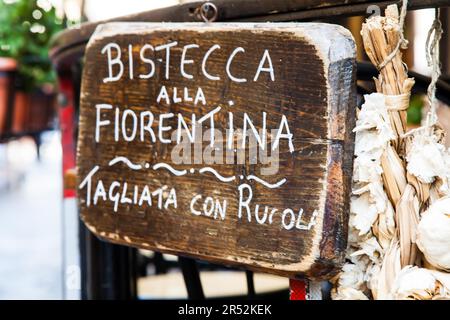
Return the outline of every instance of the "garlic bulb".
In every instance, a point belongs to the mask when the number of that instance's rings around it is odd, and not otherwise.
[[[448,179],[450,176],[450,154],[443,144],[439,143],[437,136],[433,134],[429,135],[421,134],[417,134],[413,137],[410,149],[407,153],[407,168],[408,172],[417,177],[419,181],[426,183],[430,183],[434,181],[437,176],[445,182],[443,187],[448,189]]]
[[[441,272],[417,267],[407,266],[401,270],[396,279],[393,286],[391,295],[393,299],[400,300],[408,299],[423,300],[427,300],[439,298],[442,299],[442,298],[446,299],[450,298],[449,293],[449,281],[450,283],[449,275]]]
[[[396,279],[393,286],[392,298],[398,300],[412,299],[423,300],[428,300],[433,297],[436,284],[436,280],[434,276],[426,269],[411,266],[407,266],[401,270]]]
[[[417,238],[417,244],[419,248],[423,253],[428,262],[436,268],[449,271],[450,269],[450,197],[444,197],[433,203],[422,215],[422,217],[418,225]]]
[[[435,291],[435,295],[432,300],[438,299],[443,300],[441,299],[450,300],[450,274],[445,272],[441,272],[436,270],[430,270],[430,271],[436,279],[438,282],[437,281],[437,286]]]

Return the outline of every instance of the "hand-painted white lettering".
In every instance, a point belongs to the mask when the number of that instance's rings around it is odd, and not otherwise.
[[[154,142],[155,144],[156,138],[155,134],[152,128],[152,125],[154,120],[154,116],[152,112],[148,111],[143,111],[140,116],[140,127],[141,125],[140,132],[140,141],[145,141],[145,137],[144,132],[146,131],[150,134],[150,138],[153,144]],[[148,118],[147,122],[145,125],[144,123],[146,118]]]
[[[176,41],[174,42],[169,43],[162,45],[158,45],[160,46],[155,47],[155,51],[157,51],[166,50],[165,65],[165,79],[169,79],[170,60],[170,48],[175,46],[179,43]]]
[[[192,114],[191,123],[191,130],[189,130],[188,126],[185,121],[182,115],[179,112],[178,116],[177,137],[177,143],[179,144],[181,143],[182,129],[183,127],[184,129],[185,134],[186,133],[188,138],[191,143],[195,143],[196,131],[196,118],[195,114]]]
[[[190,203],[190,207],[191,213],[197,216],[203,215],[208,217],[212,217],[217,220],[220,216],[220,220],[224,220],[226,216],[227,205],[227,201],[225,198],[222,202],[218,199],[215,199],[210,196],[206,197],[203,203],[202,207],[202,211],[196,209],[195,207],[198,201],[202,199],[202,195],[198,194],[191,199]]]
[[[194,207],[197,201],[203,197],[199,194],[197,194],[197,195],[193,197],[190,203],[190,209],[192,214],[199,216],[201,215],[201,212],[195,209],[195,207]]]
[[[129,69],[129,77],[130,79],[134,79],[134,75],[133,54],[132,46],[130,43],[128,47],[129,63],[128,67]]]
[[[293,228],[295,224],[295,216],[293,210],[289,208],[288,208],[284,210],[282,214],[282,223],[283,227],[287,230],[289,230]],[[285,220],[288,219],[287,221]]]
[[[120,203],[125,204],[129,204],[133,203],[132,200],[128,197],[127,196],[127,191],[128,183],[126,182],[124,182],[122,192],[120,199]]]
[[[86,176],[83,180],[79,185],[79,189],[81,189],[85,187],[83,186],[87,186],[86,199],[86,206],[89,207],[90,205],[91,199],[92,179],[93,175],[101,168],[97,165],[93,167],[93,168]]]
[[[101,120],[101,110],[104,109],[111,109],[113,108],[112,105],[106,104],[98,104],[95,106],[96,110],[96,117],[95,136],[95,141],[98,142],[100,141],[100,127],[102,126],[106,126],[110,124],[110,121],[108,120]]]
[[[243,208],[245,208],[247,213],[248,220],[250,223],[251,219],[251,211],[249,205],[252,199],[253,193],[252,189],[249,184],[243,183],[245,184],[241,184],[238,188],[239,193],[238,212],[238,218],[241,219],[242,217],[242,212]],[[246,189],[248,193],[248,197],[244,200],[244,189]]]
[[[118,208],[119,201],[120,197],[120,193],[114,193],[115,188],[120,188],[120,183],[117,181],[113,181],[110,186],[108,196],[109,194],[109,201],[114,202],[114,212],[117,212]]]
[[[263,56],[260,61],[257,71],[253,80],[255,83],[258,79],[261,71],[268,72],[269,72],[271,80],[271,81],[275,81],[274,70],[270,56],[269,51],[266,49],[264,52]],[[264,67],[265,63],[266,59],[270,67]]]
[[[258,224],[264,224],[266,220],[267,220],[269,207],[267,206],[266,205],[264,209],[264,213],[262,217],[263,218],[260,218],[259,213],[259,209],[260,205],[258,204],[256,204],[255,207],[255,218]]]
[[[216,44],[215,43],[205,54],[202,63],[202,71],[205,77],[209,79],[210,80],[216,81],[220,80],[220,77],[218,76],[214,76],[210,74],[206,71],[206,64],[209,57],[212,52],[218,49],[220,49],[220,45]]]
[[[166,144],[170,144],[171,142],[171,140],[163,137],[163,133],[167,131],[169,131],[173,128],[170,126],[164,126],[164,119],[168,119],[173,117],[174,115],[173,113],[169,113],[167,114],[161,114],[160,113],[159,118],[158,137],[160,142]]]
[[[142,45],[130,44],[124,50],[128,55],[128,59],[121,60],[122,48],[116,43],[109,43],[102,48],[101,53],[107,55],[108,76],[103,79],[103,83],[118,81],[123,77],[124,70],[127,64],[128,70],[128,79],[133,80],[135,77],[134,70],[141,70],[140,65],[146,65],[148,69],[147,74],[139,74],[139,79],[149,79],[155,76],[157,69],[156,63],[160,62],[163,66],[164,78],[169,81],[171,70],[178,70],[181,77],[192,80],[197,76],[195,72],[189,73],[186,69],[186,65],[192,65],[192,69],[196,71],[194,59],[187,58],[189,49],[198,49],[200,45],[194,44],[188,44],[179,49],[182,55],[176,65],[173,65],[172,61],[171,49],[177,46],[179,42],[175,41],[159,45],[155,47],[148,43]],[[261,77],[261,73],[268,73],[272,82],[275,81],[275,72],[269,50],[265,49],[253,78],[254,82],[259,81]],[[232,66],[238,53],[242,53],[245,56],[246,49],[242,47],[236,47],[231,52],[226,60],[225,66],[221,65],[220,69],[224,71],[226,75],[231,81],[240,83],[247,82],[246,78],[239,77],[231,72]],[[201,59],[201,73],[207,80],[217,81],[221,80],[220,74],[212,74],[207,71],[207,63],[211,65],[210,58],[211,54],[222,47],[218,44],[213,44],[205,53]],[[134,52],[137,51],[136,46],[139,50],[139,58],[134,57]],[[148,50],[154,52],[150,57]]]
[[[128,109],[123,112],[122,119],[122,137],[123,135],[125,141],[131,141],[135,139],[137,131],[137,122],[138,120],[136,115],[132,110]],[[131,115],[132,123],[131,130],[127,124],[127,117]],[[126,131],[131,131],[131,134],[127,134],[129,133]]]
[[[210,129],[209,127],[210,133],[210,146],[214,146],[214,136],[215,132],[214,119],[214,114],[215,114],[220,111],[221,107],[219,107],[221,106],[217,107],[206,114],[198,120],[198,123],[202,123],[207,119],[209,118],[210,120]]]
[[[102,198],[104,202],[105,201],[107,200],[107,194],[103,184],[102,180],[99,180],[97,184],[96,190],[94,194],[93,203],[95,206],[97,203],[99,198]]]
[[[117,81],[120,80],[124,70],[124,66],[121,60],[121,49],[119,45],[115,43],[110,43],[106,45],[105,45],[101,51],[103,55],[106,51],[107,53],[108,73],[108,77],[104,78],[103,81],[104,83]],[[119,72],[115,75],[113,75],[113,65],[118,65],[119,67]],[[114,48],[116,52],[116,57],[112,59],[112,48]]]
[[[235,77],[232,75],[230,70],[231,64],[236,54],[240,52],[245,52],[245,49],[241,47],[237,47],[231,54],[228,59],[227,61],[226,68],[226,72],[228,76],[231,80],[240,83],[245,82],[248,80],[244,78],[239,78]]]
[[[244,112],[243,131],[242,144],[242,148],[245,148],[246,143],[247,129],[247,124],[249,125],[252,131],[254,136],[258,142],[258,146],[263,150],[264,150],[266,143],[266,112],[263,112],[263,124],[261,130],[262,133],[261,136],[246,112]]]
[[[286,116],[282,114],[282,118],[280,122],[279,128],[276,135],[272,148],[272,150],[278,149],[277,148],[279,144],[279,140],[282,138],[288,139],[289,149],[289,150],[292,154],[294,152],[294,148],[292,140],[293,136],[290,131]],[[287,129],[286,130],[286,133],[281,133],[283,132],[283,128]]]
[[[150,65],[150,69],[148,73],[144,75],[139,75],[139,78],[144,79],[148,79],[152,77],[153,77],[155,70],[155,64],[152,59],[146,58],[144,55],[146,50],[151,49],[153,52],[154,50],[153,46],[149,44],[146,44],[141,48],[140,53],[140,58],[143,62],[148,64]]]
[[[185,45],[183,48],[180,64],[180,71],[182,76],[188,79],[193,79],[193,77],[191,74],[187,74],[185,71],[184,66],[186,64],[191,64],[195,62],[192,60],[187,60],[186,57],[187,50],[191,48],[198,48],[200,47],[196,44],[188,44],[190,45]]]

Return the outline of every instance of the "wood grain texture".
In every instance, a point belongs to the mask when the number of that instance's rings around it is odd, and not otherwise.
[[[173,24],[111,23],[99,27],[87,46],[82,82],[77,160],[77,185],[81,183],[94,166],[100,166],[92,179],[93,189],[101,179],[106,189],[115,181],[128,184],[127,196],[132,197],[133,187],[148,185],[152,191],[166,184],[165,197],[171,188],[176,189],[177,208],[158,209],[154,198],[151,206],[122,203],[115,212],[113,202],[100,200],[96,205],[87,205],[87,188],[79,188],[78,193],[81,217],[91,231],[103,239],[117,243],[182,255],[219,263],[293,277],[326,278],[334,274],[343,261],[347,238],[347,220],[354,139],[352,133],[355,108],[355,57],[353,40],[346,30],[337,26],[321,24]],[[113,124],[100,128],[100,142],[95,141],[96,105],[106,103],[123,112],[128,109],[135,112],[150,111],[156,116],[162,113],[181,114],[189,125],[193,112],[199,118],[218,106],[222,108],[214,117],[215,128],[224,132],[228,126],[228,111],[234,114],[234,126],[242,128],[244,113],[249,116],[257,128],[262,128],[262,112],[267,112],[267,129],[278,129],[281,119],[285,115],[293,137],[294,152],[290,152],[287,139],[280,140],[279,171],[271,176],[261,176],[262,163],[251,164],[248,158],[243,164],[207,164],[222,175],[236,178],[231,182],[221,182],[211,173],[197,173],[205,164],[173,164],[171,154],[175,144],[153,143],[149,140],[114,141]],[[136,75],[148,73],[148,65],[138,62],[140,49],[147,43],[154,47],[172,41],[179,43],[171,49],[170,78],[165,80],[165,51],[154,53],[155,73],[151,79],[141,79]],[[253,196],[250,206],[253,210],[258,203],[261,217],[266,205],[277,209],[272,222],[258,223],[253,212],[250,222],[245,211],[242,217],[238,218],[239,186],[244,182],[251,186]],[[196,194],[228,201],[225,219],[193,215],[190,208],[190,201]],[[175,104],[155,103],[162,84],[170,91],[176,86],[180,91],[186,86],[194,96],[198,86],[205,92],[206,105],[185,101]],[[124,72],[121,80],[105,83],[101,80],[109,75],[106,55],[100,52],[110,41],[118,44],[122,50]],[[302,208],[304,213],[301,220],[307,225],[316,210],[315,224],[308,230],[283,228],[282,211],[291,207],[295,215]],[[265,49],[269,51],[276,79],[272,82],[267,72],[262,72],[257,81],[252,81]],[[200,48],[187,51],[194,63],[184,65],[194,79],[182,78],[179,67],[183,45],[197,44]],[[208,60],[208,72],[221,77],[221,81],[212,81],[203,76],[200,63],[206,51],[215,43],[221,46]],[[230,54],[238,46],[246,50],[236,55],[231,68],[234,74],[249,79],[243,83],[234,82],[226,76],[225,67]],[[189,173],[176,177],[166,170],[152,170],[152,165],[163,161]],[[280,188],[270,189],[255,181],[244,180],[250,175],[260,176],[271,183],[287,178]],[[122,163],[108,165],[116,156],[127,156],[133,163],[142,165],[143,170],[132,170]],[[129,79],[128,44],[133,45],[135,79]],[[101,119],[115,122],[114,110],[103,110]],[[166,120],[166,125],[177,127],[176,117]]]

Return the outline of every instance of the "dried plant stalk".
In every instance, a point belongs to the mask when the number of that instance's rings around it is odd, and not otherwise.
[[[416,260],[417,250],[415,243],[415,234],[420,215],[420,208],[427,201],[429,194],[429,185],[421,183],[413,176],[407,176],[405,158],[406,144],[409,140],[403,138],[406,131],[406,110],[409,104],[409,96],[415,80],[408,77],[406,68],[402,60],[402,54],[399,49],[393,59],[382,68],[376,82],[377,90],[387,96],[393,96],[392,101],[386,99],[391,126],[396,137],[387,148],[381,159],[383,181],[386,192],[396,212],[397,232],[400,245],[401,268]],[[369,19],[362,27],[363,44],[370,59],[377,66],[384,62],[395,48],[399,40],[399,16],[397,6],[392,4],[386,10],[385,17],[376,17]]]

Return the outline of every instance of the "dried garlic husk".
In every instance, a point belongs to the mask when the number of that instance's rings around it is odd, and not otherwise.
[[[381,271],[381,265],[379,264],[374,263],[370,265],[369,266],[366,271],[365,278],[367,282],[367,287],[371,290],[372,294],[376,300],[377,289],[378,287],[379,275]]]
[[[360,232],[355,226],[355,220],[357,216],[357,215],[352,212],[350,212],[349,224],[348,237],[348,244],[349,248],[347,250],[347,254],[352,254],[349,251],[352,247],[363,241],[369,236],[366,232],[366,234],[360,234]]]
[[[353,288],[345,287],[340,287],[336,290],[332,290],[332,299],[335,300],[369,300],[367,296],[361,291]]]
[[[364,279],[364,271],[360,265],[350,263],[346,263],[342,268],[340,276],[338,282],[340,287],[347,288],[353,288],[357,290],[364,290],[365,286]]]
[[[377,230],[376,235],[378,241],[383,250],[387,250],[391,242],[395,235],[396,229],[395,221],[394,217],[395,213],[391,203],[387,200],[387,206],[384,212],[379,214],[378,219],[372,229]]]
[[[436,268],[449,271],[450,269],[450,197],[444,197],[434,202],[422,215],[422,217],[418,225],[417,238],[416,242],[419,248],[423,253],[428,262]]]
[[[375,299],[391,299],[390,293],[392,290],[393,283],[397,275],[401,271],[400,252],[400,246],[398,241],[392,241],[390,246],[385,253],[381,268],[377,276],[377,280],[376,282],[377,286],[372,289],[372,293]]]
[[[375,263],[380,264],[382,259],[382,249],[379,244],[376,238],[375,237],[371,237],[364,241],[365,242],[360,243],[360,249],[352,253],[351,256],[353,256],[366,255],[371,261]]]
[[[389,141],[395,138],[395,136],[390,125],[388,113],[384,95],[379,93],[371,93],[373,94],[364,95],[364,102],[358,115],[358,118],[356,122],[356,126],[353,131],[357,133],[355,139],[355,154],[358,156],[363,153],[374,152],[379,152],[379,150],[385,148]]]
[[[367,192],[358,197],[352,197],[351,205],[350,209],[354,216],[351,222],[351,226],[359,231],[359,235],[363,235],[367,234],[370,230],[372,225],[375,221],[377,217],[378,212],[376,206],[369,201],[370,197]]]
[[[368,183],[368,182],[381,180],[380,179],[382,172],[381,164],[380,160],[382,152],[382,150],[379,150],[378,153],[361,153],[354,161],[353,178],[355,181]]]
[[[405,189],[399,202],[397,205],[396,218],[399,234],[401,258],[401,263],[402,267],[413,264],[416,258],[417,251],[416,242],[417,227],[419,222],[419,203],[417,197],[415,197],[415,190],[412,186],[408,184]]]

